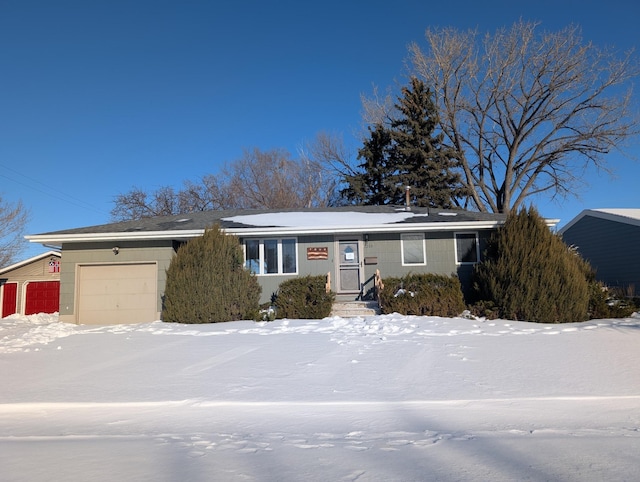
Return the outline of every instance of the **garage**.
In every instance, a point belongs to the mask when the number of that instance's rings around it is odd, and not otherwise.
[[[2,305],[2,310],[1,317],[3,318],[16,313],[17,311],[17,288],[18,284],[14,282],[5,283],[0,287],[1,291]]]
[[[157,263],[138,263],[116,264],[78,265],[77,278],[77,322],[81,324],[113,324],[151,322],[158,319],[157,298]]]
[[[55,313],[59,311],[59,304],[60,282],[57,280],[53,281],[31,281],[26,283],[25,304],[25,309],[24,314],[29,315],[41,313]]]
[[[49,251],[27,259],[23,260],[5,268],[0,268],[0,294],[1,314],[3,318],[12,314],[29,315],[41,313],[54,313],[59,312],[60,301],[60,277],[61,255],[58,251]]]

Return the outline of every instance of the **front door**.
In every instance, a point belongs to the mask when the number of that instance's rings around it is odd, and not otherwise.
[[[339,239],[337,242],[338,246],[338,281],[337,292],[346,294],[349,293],[360,293],[361,289],[362,270],[360,238],[353,237],[348,239]]]

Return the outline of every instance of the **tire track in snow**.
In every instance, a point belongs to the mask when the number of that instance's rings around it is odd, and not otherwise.
[[[186,408],[213,408],[217,407],[238,408],[332,408],[373,408],[380,407],[388,410],[426,406],[462,406],[470,404],[508,404],[530,402],[603,402],[626,401],[640,401],[640,395],[598,395],[594,396],[549,396],[470,399],[414,400],[399,401],[387,400],[363,401],[262,401],[207,400],[197,399],[158,401],[102,402],[21,402],[0,404],[0,413],[10,413],[49,410],[90,409],[142,409],[173,408],[177,407]]]
[[[230,349],[216,355],[184,368],[183,371],[195,374],[203,372],[222,364],[233,360],[257,350],[259,347],[245,347],[242,346]]]

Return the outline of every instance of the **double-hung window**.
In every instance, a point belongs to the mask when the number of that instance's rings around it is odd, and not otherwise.
[[[257,275],[280,274],[297,274],[297,240],[294,238],[267,238],[265,239],[244,239],[245,263],[245,267]]]
[[[474,264],[479,262],[480,258],[478,235],[475,231],[468,233],[455,233],[456,255],[456,264]]]
[[[403,266],[419,265],[426,265],[425,241],[423,233],[412,233],[410,234],[401,234],[401,241],[402,263]]]

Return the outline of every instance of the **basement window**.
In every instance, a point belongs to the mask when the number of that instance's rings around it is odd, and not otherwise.
[[[265,239],[245,239],[243,244],[245,255],[245,267],[257,275],[297,274],[297,238],[267,238]]]

